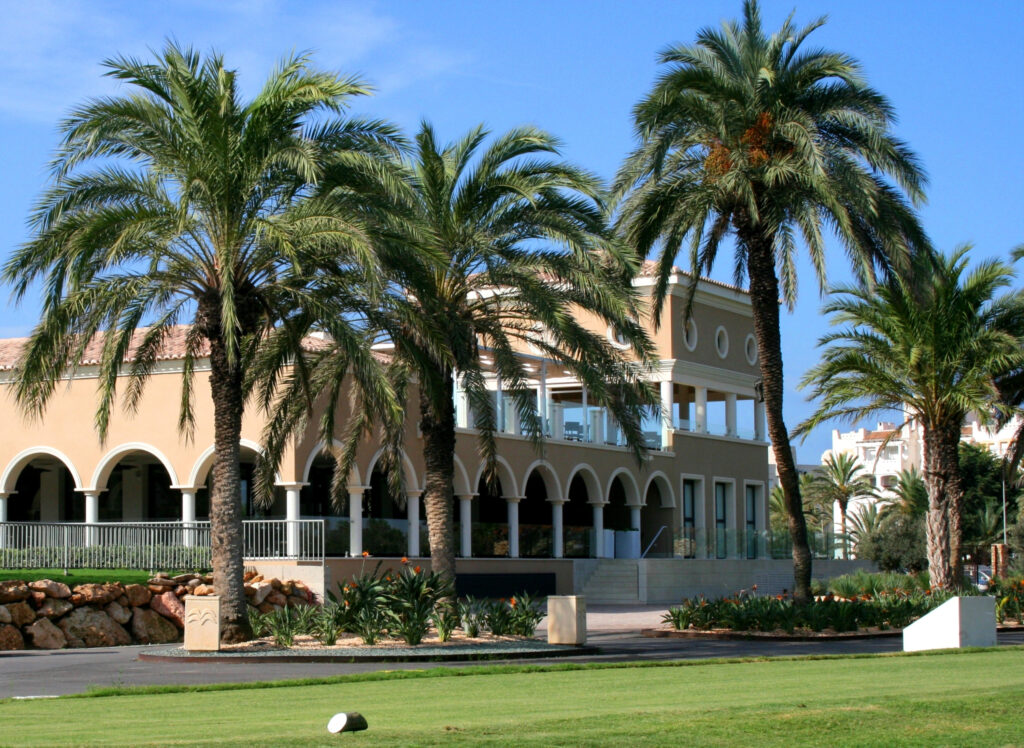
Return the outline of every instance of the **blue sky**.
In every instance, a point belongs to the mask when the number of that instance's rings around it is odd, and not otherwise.
[[[530,122],[563,138],[565,156],[609,179],[632,144],[630,109],[657,76],[656,53],[670,43],[692,41],[698,28],[740,15],[740,0],[691,2],[597,0],[355,3],[277,1],[127,3],[36,0],[30,3],[5,2],[0,40],[0,253],[3,257],[27,238],[26,219],[32,203],[47,183],[47,163],[56,141],[56,123],[76,102],[117,90],[114,83],[101,77],[100,60],[116,54],[145,55],[170,36],[204,50],[216,47],[241,74],[243,87],[254,91],[276,60],[293,50],[312,50],[320,67],[361,75],[377,87],[376,96],[357,102],[356,112],[389,119],[412,131],[422,117],[430,119],[444,138],[452,138],[482,121],[495,131]],[[762,4],[767,27],[774,30],[794,7],[798,23],[827,13],[830,22],[811,37],[812,43],[857,56],[870,83],[890,98],[901,117],[896,132],[918,152],[930,176],[929,200],[921,216],[936,245],[945,250],[965,241],[976,243],[975,257],[1004,256],[1024,239],[1024,154],[1021,132],[1024,121],[1024,44],[1024,3],[1016,2],[769,1]],[[798,308],[783,318],[787,422],[794,426],[811,408],[793,385],[817,357],[813,343],[828,325],[819,314],[821,300],[809,265],[803,264]],[[0,306],[0,337],[27,334],[38,311],[30,300],[18,308]],[[826,427],[799,446],[801,462],[815,462],[831,440]],[[830,281],[848,278],[843,253],[834,251],[829,262]],[[729,280],[728,254],[714,276]]]

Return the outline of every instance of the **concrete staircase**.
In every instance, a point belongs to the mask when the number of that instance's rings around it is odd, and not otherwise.
[[[622,559],[602,559],[597,561],[596,566],[577,588],[586,598],[587,604],[639,604],[643,601],[640,594],[640,566],[643,561]]]

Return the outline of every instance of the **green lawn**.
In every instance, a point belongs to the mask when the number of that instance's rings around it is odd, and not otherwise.
[[[52,579],[72,586],[85,583],[102,583],[119,581],[125,584],[133,583],[144,584],[152,575],[147,571],[143,571],[124,569],[70,569],[66,576],[63,569],[0,569],[0,581],[15,580],[32,581],[42,579]]]
[[[0,702],[3,744],[129,744],[307,745],[311,744],[434,745],[454,742],[487,745],[837,745],[1024,745],[1024,721],[1019,710],[1024,696],[1024,648],[1005,648],[931,656],[891,656],[625,668],[615,667],[521,672],[504,668],[495,673],[447,670],[448,677],[408,677],[303,686]],[[360,711],[369,720],[369,732],[333,737],[324,728],[329,717],[337,711]]]

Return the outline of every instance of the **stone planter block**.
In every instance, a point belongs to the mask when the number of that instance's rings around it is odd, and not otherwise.
[[[569,595],[571,596],[548,596],[548,619],[547,624],[548,642],[552,644],[581,645],[585,644],[587,636],[586,605],[584,596]]]
[[[990,647],[996,645],[995,599],[991,597],[970,596],[953,598],[905,628],[903,632],[903,651],[911,651],[972,647]]]
[[[221,634],[220,615],[220,597],[215,595],[202,596],[185,595],[185,607],[184,648],[190,651],[219,651]]]

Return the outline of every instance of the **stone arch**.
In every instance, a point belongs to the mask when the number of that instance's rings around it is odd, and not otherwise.
[[[498,456],[495,458],[497,474],[502,486],[503,494],[508,497],[517,497],[521,495],[519,489],[520,484],[516,481],[514,473],[511,466],[505,458]],[[482,462],[477,471],[475,482],[471,485],[478,486],[484,475],[485,468],[485,464]]]
[[[652,485],[657,485],[660,495],[661,502],[660,508],[676,508],[676,503],[674,493],[671,483],[666,474],[661,471],[654,471],[648,478],[644,486],[642,495],[644,506],[647,506],[647,498],[649,490]]]
[[[24,450],[14,457],[8,464],[0,478],[0,492],[8,494],[14,491],[20,472],[34,459],[43,455],[53,457],[63,463],[70,473],[74,481],[75,488],[79,490],[83,487],[79,472],[69,457],[59,450],[48,446],[36,446]]]
[[[314,463],[322,454],[329,453],[328,445],[322,441],[316,444],[307,457],[300,478],[303,483],[308,482],[310,471]],[[358,486],[363,485],[358,465],[359,464],[353,463],[348,485],[351,486]],[[337,440],[333,440],[331,446],[340,449],[344,446]]]
[[[610,501],[610,494],[614,481],[618,478],[622,486],[625,493],[625,504],[628,506],[643,506],[642,496],[635,477],[629,469],[625,468],[619,468],[610,475],[608,482],[605,497],[606,503]]]
[[[565,497],[562,487],[555,470],[551,464],[545,460],[539,459],[529,465],[525,471],[522,484],[524,488],[532,473],[536,470],[544,481],[548,500],[551,501],[563,501]]]
[[[605,495],[602,489],[600,480],[596,472],[589,464],[581,463],[573,468],[566,481],[566,492],[568,493],[575,477],[580,477],[586,487],[588,496],[588,504],[603,503],[606,499]]]
[[[457,455],[454,455],[454,479],[453,492],[456,497],[468,495],[474,493],[474,488],[469,482],[468,474],[464,465]]]
[[[189,480],[185,487],[199,487],[205,484],[215,460],[215,445],[210,445],[200,456],[196,461],[190,473]],[[257,442],[242,438],[239,443],[241,447],[260,455],[264,452]],[[276,478],[280,482],[280,474],[276,473]]]
[[[404,474],[406,491],[411,491],[422,490],[422,487],[418,479],[414,465],[404,449],[400,453]],[[382,447],[373,455],[368,464],[365,474],[368,481],[373,474],[377,463],[385,452]]]
[[[172,486],[179,485],[177,474],[171,462],[161,450],[149,444],[138,442],[130,442],[118,446],[108,452],[101,460],[94,471],[90,489],[101,490],[106,488],[111,473],[121,459],[132,452],[143,452],[157,459],[163,466],[170,478]]]

